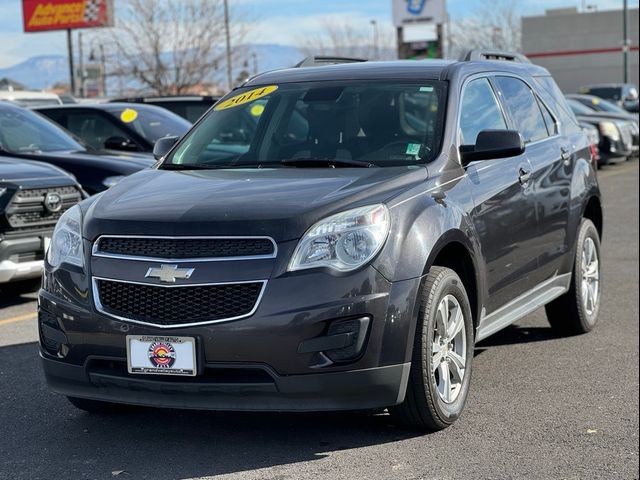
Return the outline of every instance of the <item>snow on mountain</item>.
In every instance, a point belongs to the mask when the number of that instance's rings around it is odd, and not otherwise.
[[[31,89],[38,90],[50,88],[57,83],[69,83],[69,73],[66,55],[43,55],[31,57],[22,62],[11,67],[0,69],[0,78],[8,78],[22,84]],[[234,73],[234,78],[243,70],[254,73],[255,61],[259,71],[265,71],[289,67],[300,61],[304,56],[296,47],[287,45],[267,44],[249,44],[239,46],[235,56]],[[215,74],[216,79],[225,77],[224,70]],[[220,68],[225,68],[223,63]]]

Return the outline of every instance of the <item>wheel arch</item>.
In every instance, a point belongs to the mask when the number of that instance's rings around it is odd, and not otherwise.
[[[479,269],[473,253],[473,248],[468,238],[460,231],[449,231],[442,237],[433,249],[424,268],[425,276],[433,266],[437,266],[449,268],[455,272],[460,278],[467,293],[472,312],[474,327],[478,327],[481,309],[481,290]]]
[[[583,218],[587,218],[593,222],[598,232],[600,239],[602,239],[603,235],[603,212],[601,202],[599,197],[593,194],[588,200],[585,205],[583,212]]]

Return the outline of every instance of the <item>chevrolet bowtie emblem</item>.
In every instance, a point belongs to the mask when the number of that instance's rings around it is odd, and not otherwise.
[[[180,268],[176,265],[167,265],[163,264],[158,268],[150,268],[145,275],[146,278],[157,278],[162,282],[171,283],[175,283],[177,279],[189,279],[195,270],[192,268]]]

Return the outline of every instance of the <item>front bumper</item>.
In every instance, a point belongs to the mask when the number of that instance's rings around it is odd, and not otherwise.
[[[9,282],[32,279],[41,276],[43,271],[43,260],[39,259],[29,260],[20,260],[25,256],[33,258],[42,258],[44,254],[43,237],[35,235],[7,238],[0,240],[0,284]]]
[[[51,389],[60,394],[117,403],[167,408],[243,411],[322,411],[379,408],[396,404],[403,401],[409,374],[410,363],[343,372],[282,376],[263,365],[251,365],[252,370],[264,372],[265,376],[239,381],[213,375],[209,378],[182,379],[170,381],[144,376],[131,376],[112,366],[123,363],[125,359],[100,359],[113,367],[102,371],[88,367],[97,359],[89,357],[84,365],[73,365],[48,358],[41,354],[45,375]],[[217,365],[210,370],[233,370],[238,365]],[[246,364],[241,369],[249,369]]]
[[[162,407],[222,410],[264,410],[287,411],[340,410],[386,407],[403,401],[407,382],[415,322],[414,307],[421,278],[390,283],[371,266],[352,274],[335,276],[325,272],[307,272],[303,274],[272,276],[268,281],[263,298],[254,314],[249,317],[227,322],[167,329],[133,323],[100,313],[95,307],[88,275],[62,270],[45,272],[44,287],[39,296],[39,323],[41,355],[47,380],[52,390],[65,395],[112,402]],[[196,338],[199,373],[196,377],[164,377],[129,374],[126,367],[126,335],[190,336]],[[347,362],[323,362],[321,354],[300,348],[302,343],[325,336],[332,322],[361,317],[369,318],[367,335],[360,355]]]

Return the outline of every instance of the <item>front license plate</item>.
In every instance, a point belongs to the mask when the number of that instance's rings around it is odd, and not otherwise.
[[[130,336],[126,336],[128,371],[132,374],[151,374],[185,376],[195,376],[197,372],[195,339],[191,337],[153,336]]]

